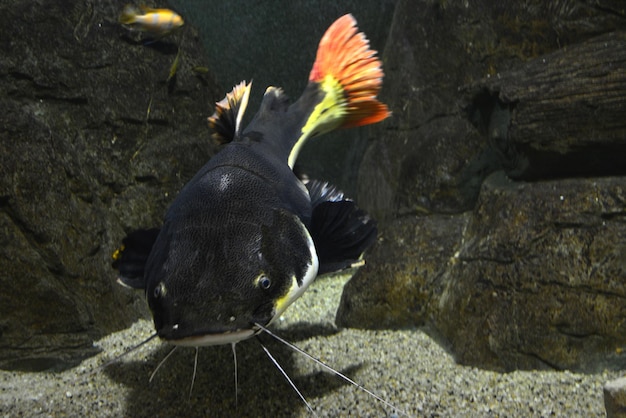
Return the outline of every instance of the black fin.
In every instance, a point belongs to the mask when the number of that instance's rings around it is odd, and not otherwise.
[[[377,235],[376,222],[372,219],[351,200],[344,197],[343,193],[333,186],[316,181],[311,181],[307,184],[313,205],[313,211],[309,230],[314,241],[320,265],[318,275],[334,272],[362,265],[364,263],[360,259],[364,251],[375,242]]]
[[[210,128],[213,129],[212,138],[222,144],[230,142],[238,137],[241,129],[241,121],[247,106],[251,87],[251,83],[247,83],[244,81],[235,86],[232,91],[225,96],[221,101],[216,103],[215,111],[213,115],[208,118]]]
[[[160,229],[156,228],[151,229],[132,231],[122,241],[122,246],[115,251],[112,257],[113,259],[112,267],[118,270],[118,275],[117,282],[124,286],[136,289],[145,289],[144,268]]]
[[[306,184],[309,194],[311,201],[311,205],[314,209],[318,205],[324,202],[329,201],[336,202],[344,200],[351,200],[344,197],[344,193],[336,187],[326,182],[322,182],[317,180],[309,180]]]

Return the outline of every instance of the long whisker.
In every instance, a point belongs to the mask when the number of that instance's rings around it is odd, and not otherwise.
[[[236,346],[236,342],[232,342],[231,344],[234,362],[234,377],[235,389],[236,409],[238,406],[238,369],[237,365]]]
[[[189,399],[191,399],[193,389],[195,381],[197,369],[198,359],[199,347],[195,347],[196,352],[195,353],[194,366],[192,380],[189,392]]]
[[[272,337],[297,352],[302,354],[324,368],[332,372],[344,380],[350,383],[379,401],[393,409],[402,415],[409,416],[408,413],[400,409],[392,404],[356,382],[337,370],[336,370],[322,361],[313,356],[291,343],[285,340],[257,322],[255,325]]]
[[[173,353],[178,347],[179,346],[173,346],[173,347],[168,353],[159,363],[155,369],[152,373],[149,379],[149,383],[151,383],[157,372],[161,367]]]
[[[257,336],[257,340],[267,355],[270,359],[283,375],[286,379],[290,385],[296,392],[301,399],[305,404],[309,410],[313,415],[318,416],[315,412],[312,407],[291,379],[277,361],[263,344]]]
[[[117,356],[95,369],[92,373],[96,373],[105,368],[118,361],[122,358],[135,351],[158,336],[156,332],[143,341],[137,344],[121,354]]]

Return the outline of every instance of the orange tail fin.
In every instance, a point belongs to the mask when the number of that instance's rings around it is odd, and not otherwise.
[[[311,71],[308,81],[322,84],[340,84],[346,103],[345,114],[342,121],[338,127],[355,127],[379,122],[391,115],[387,106],[375,99],[381,87],[384,74],[381,67],[381,62],[376,56],[376,51],[369,48],[369,42],[363,33],[358,31],[355,18],[349,13],[336,20],[327,30],[320,42],[317,53],[316,60]]]

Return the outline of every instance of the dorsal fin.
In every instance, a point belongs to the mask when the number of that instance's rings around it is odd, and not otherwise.
[[[145,5],[140,5],[139,8],[144,14],[150,13],[158,11],[159,10]]]
[[[232,141],[239,136],[241,128],[241,122],[247,106],[251,87],[251,83],[242,82],[235,86],[232,91],[225,96],[222,100],[216,103],[215,111],[213,115],[208,118],[209,125],[213,132],[211,136],[220,143],[224,144]]]

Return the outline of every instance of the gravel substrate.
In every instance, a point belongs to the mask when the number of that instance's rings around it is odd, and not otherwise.
[[[502,374],[460,366],[430,338],[419,330],[387,331],[337,330],[332,323],[345,277],[321,278],[289,309],[274,329],[281,336],[341,371],[411,416],[446,417],[596,417],[605,416],[602,387],[605,382],[625,374],[616,372],[588,375],[565,372],[518,372]],[[233,358],[230,346],[205,347],[199,350],[197,373],[190,397],[195,349],[180,348],[165,362],[150,383],[150,375],[172,347],[155,340],[104,369],[100,366],[153,333],[152,323],[143,319],[128,329],[106,337],[97,343],[103,353],[82,363],[77,368],[61,373],[36,373],[0,372],[0,416],[95,416],[162,417],[175,416],[198,417],[301,417],[313,416],[264,353],[259,343],[253,339],[237,344],[238,390],[235,395]],[[344,382],[303,356],[264,336],[262,340],[305,396],[318,416],[396,417],[402,413],[382,404],[357,388]]]

